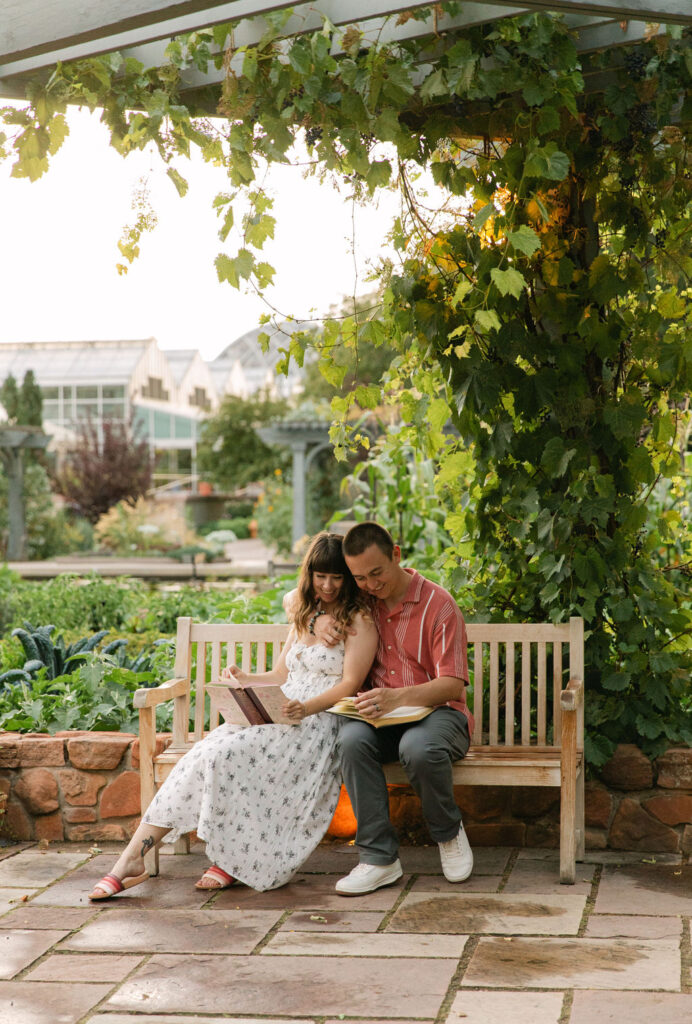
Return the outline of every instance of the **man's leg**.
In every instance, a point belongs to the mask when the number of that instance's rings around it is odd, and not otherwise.
[[[363,722],[345,719],[341,724],[338,739],[344,780],[357,821],[356,845],[360,854],[360,862],[349,875],[337,882],[336,891],[345,896],[361,895],[396,881],[402,874],[398,856],[398,839],[389,817],[388,793],[382,765],[391,760],[396,760],[401,727],[396,726],[377,729]]]
[[[465,716],[453,709],[444,707],[438,709],[424,719],[407,728],[400,741],[399,756],[411,783],[421,801],[422,811],[432,837],[439,844],[444,875],[450,881],[462,881],[470,875],[473,867],[473,856],[464,831],[460,811],[454,798],[452,778],[452,764],[465,756],[469,746],[468,724]]]
[[[398,745],[402,728],[394,726],[377,729],[361,721],[345,719],[341,722],[337,743],[340,754],[344,783],[348,792],[357,822],[356,844],[362,863],[385,865],[397,859],[398,849],[397,833],[390,823],[388,793],[382,765],[387,762],[398,760]]]

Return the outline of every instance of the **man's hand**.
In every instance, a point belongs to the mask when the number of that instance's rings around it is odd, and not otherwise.
[[[221,673],[221,679],[224,681],[234,682],[243,687],[247,686],[252,681],[250,675],[234,664],[223,669]]]
[[[334,646],[345,639],[347,635],[356,635],[356,630],[350,627],[346,627],[341,624],[330,614],[319,615],[314,624],[314,635],[320,642],[329,647]]]
[[[357,711],[367,718],[378,718],[400,706],[399,691],[393,688],[377,688],[356,694],[354,698],[354,703]]]

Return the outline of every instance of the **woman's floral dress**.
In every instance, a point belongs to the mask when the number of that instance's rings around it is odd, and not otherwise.
[[[193,830],[205,841],[208,858],[238,880],[260,891],[284,885],[317,845],[331,822],[339,797],[341,777],[336,745],[338,716],[323,712],[304,718],[297,726],[272,724],[242,728],[222,724],[194,746],[177,764],[144,814],[145,823],[173,829],[168,841]],[[288,678],[282,688],[287,698],[305,701],[337,684],[342,676],[344,652],[343,643],[332,648],[295,641],[287,655]]]

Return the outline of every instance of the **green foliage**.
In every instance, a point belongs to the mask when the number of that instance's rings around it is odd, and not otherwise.
[[[10,670],[0,675],[0,684],[6,684],[22,678],[26,681],[36,677],[40,673],[42,677],[51,680],[70,672],[86,662],[88,654],[94,650],[108,632],[103,630],[66,645],[62,634],[53,640],[54,624],[35,627],[26,621],[23,628],[17,628],[12,631],[12,636],[17,637],[23,648],[26,660],[21,668]]]
[[[36,381],[33,370],[27,370],[19,387],[13,375],[9,374],[0,387],[0,403],[4,406],[8,422],[25,426],[42,427],[42,395],[41,390]]]
[[[24,487],[25,521],[27,533],[27,557],[32,560],[49,558],[74,551],[91,549],[91,527],[63,510],[56,510],[53,503],[50,479],[44,467],[36,461],[28,460],[24,473]],[[0,552],[5,548],[8,528],[8,482],[5,474],[0,474]]]
[[[197,529],[198,534],[205,537],[210,534],[220,531],[230,531],[235,535],[236,539],[247,539],[250,535],[249,524],[251,520],[251,516],[233,516],[232,518],[228,518],[217,520],[204,524]]]
[[[275,547],[278,554],[291,555],[292,540],[293,489],[283,478],[280,469],[275,475],[264,482],[263,492],[258,499],[255,508],[255,516],[258,526],[258,535],[266,545]]]
[[[107,581],[95,574],[83,579],[74,574],[63,574],[41,583],[21,582],[16,576],[10,583],[11,589],[5,601],[5,619],[7,626],[19,626],[25,621],[45,623],[55,619],[60,630],[71,633],[78,631],[120,630],[138,607],[138,593],[144,600],[145,588],[124,580]],[[3,591],[3,582],[7,573],[6,569],[0,572],[0,596]]]
[[[366,462],[359,464],[351,475],[345,478],[342,485],[345,493],[356,494],[351,507],[335,516],[333,521],[348,518],[379,521],[390,530],[404,557],[421,570],[429,568],[449,547],[451,539],[444,526],[445,512],[436,492],[434,459],[425,457],[417,448],[402,441],[399,429],[391,431],[377,443]]]
[[[21,630],[0,639],[0,729],[23,731],[54,732],[69,728],[137,731],[137,715],[132,706],[132,695],[137,688],[156,685],[173,675],[175,621],[179,615],[189,615],[200,621],[273,622],[286,620],[281,599],[296,581],[291,577],[258,595],[188,586],[176,591],[146,589],[143,585],[121,580],[106,581],[92,580],[84,586],[88,594],[111,612],[110,619],[120,619],[116,628],[130,635],[113,640],[98,650],[87,651],[103,638],[103,633],[65,645],[61,638],[52,642],[53,626]],[[74,600],[75,580],[62,578],[45,584],[15,584],[22,600],[29,590],[30,603],[34,608],[52,605],[62,631],[87,609]],[[157,710],[157,729],[171,728],[171,707]],[[43,668],[36,664],[27,673],[22,669],[27,660],[39,662],[43,651]],[[0,570],[0,603],[5,581],[7,570]],[[64,671],[51,679],[59,660]],[[114,613],[118,607],[127,613],[126,621]],[[85,620],[79,621],[77,630],[85,628]]]
[[[73,729],[137,732],[139,715],[132,706],[133,692],[140,687],[151,683],[152,674],[148,672],[135,672],[118,666],[109,659],[92,654],[74,673],[50,679],[43,672],[29,682],[18,681],[0,691],[0,729],[15,731],[55,732]],[[157,718],[157,728],[167,728],[170,724],[165,712]]]
[[[290,464],[290,455],[285,448],[277,448],[265,444],[256,433],[256,429],[284,416],[288,408],[286,401],[270,399],[265,393],[246,399],[226,394],[216,414],[204,421],[198,446],[198,469],[219,488],[235,490],[251,482],[263,479],[276,468],[286,469]]]

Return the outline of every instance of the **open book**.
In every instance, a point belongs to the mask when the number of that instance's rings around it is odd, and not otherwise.
[[[373,719],[365,716],[356,710],[353,696],[341,699],[327,711],[347,717],[361,720],[377,728],[388,725],[403,724],[419,720],[430,714],[436,708],[421,706],[402,706]]]
[[[284,716],[281,709],[288,700],[278,684],[264,684],[243,687],[232,681],[220,681],[207,684],[207,688],[213,707],[217,707],[227,723],[244,726],[274,723],[295,726],[297,722]]]

